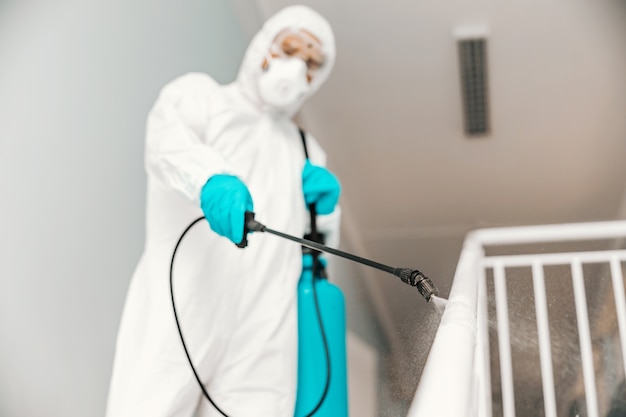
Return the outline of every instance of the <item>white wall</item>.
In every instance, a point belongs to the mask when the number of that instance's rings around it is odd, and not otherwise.
[[[0,184],[2,208],[0,214],[0,415],[27,417],[79,417],[103,415],[118,323],[127,285],[143,245],[145,176],[143,169],[143,140],[145,117],[161,86],[174,77],[189,71],[205,71],[221,82],[233,80],[247,41],[238,26],[228,0],[157,0],[7,1],[0,3]]]
[[[248,41],[260,19],[256,8],[239,1],[219,0],[146,0],[24,1],[8,0],[0,4],[0,184],[1,196],[0,227],[0,416],[41,417],[103,416],[116,334],[129,279],[143,247],[145,176],[143,168],[143,138],[146,115],[161,87],[172,78],[189,71],[204,71],[223,83],[233,80]],[[360,268],[345,262],[333,269],[334,277],[346,294],[350,340],[351,410],[376,413],[377,356],[368,344],[382,350],[382,336],[363,285]]]
[[[351,416],[358,417],[374,417],[379,416],[378,408],[379,356],[378,352],[368,344],[351,332],[348,332],[347,336],[348,370],[349,400],[349,412]]]

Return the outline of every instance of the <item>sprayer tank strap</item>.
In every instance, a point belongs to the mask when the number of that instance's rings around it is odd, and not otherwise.
[[[318,237],[322,239],[323,242],[323,237],[319,236],[317,229],[317,224],[316,219],[317,213],[315,203],[309,205],[310,219],[310,234],[304,238],[311,238],[318,241]],[[299,132],[302,140],[303,148],[306,160],[309,160],[309,155],[307,145],[306,137],[306,133],[303,129],[299,128]],[[316,258],[319,253],[314,252]]]
[[[308,150],[306,140],[306,134],[304,130],[300,128],[299,131],[302,140],[304,152],[305,153],[305,157],[308,161],[309,157]]]

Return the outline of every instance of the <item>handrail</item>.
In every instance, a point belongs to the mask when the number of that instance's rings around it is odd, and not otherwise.
[[[576,253],[532,254],[485,257],[485,247],[496,245],[507,245],[626,238],[626,221],[596,222],[495,228],[475,230],[466,236],[455,274],[448,301],[421,377],[408,417],[437,416],[458,417],[491,415],[491,393],[489,369],[488,334],[486,323],[486,293],[484,279],[485,267],[497,269],[517,265],[531,265],[536,273],[545,264],[567,262],[575,256],[579,262],[610,262],[614,271],[613,280],[621,285],[620,261],[626,261],[626,250],[589,251]],[[622,343],[626,340],[626,309],[623,286],[615,284],[616,300]],[[547,389],[548,415],[555,415],[552,393]],[[543,351],[549,351],[549,334],[545,330],[542,337]],[[552,366],[545,354],[541,365],[547,371]],[[581,281],[579,270],[575,268],[574,279]],[[538,292],[539,307],[543,308],[542,293]],[[544,378],[544,384],[550,385],[549,375]],[[537,273],[537,279],[543,279],[543,273]],[[623,352],[626,372],[626,348]],[[513,409],[504,415],[514,415]],[[505,281],[501,275],[500,286]],[[542,322],[538,325],[545,327],[546,323]]]

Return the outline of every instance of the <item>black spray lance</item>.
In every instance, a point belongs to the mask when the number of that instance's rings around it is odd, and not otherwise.
[[[241,248],[247,247],[247,234],[251,231],[269,233],[301,244],[306,247],[341,257],[394,275],[407,284],[416,287],[425,300],[429,302],[432,296],[438,296],[438,291],[430,279],[418,270],[406,268],[396,268],[379,263],[335,249],[331,248],[319,243],[296,237],[277,231],[271,229],[260,223],[254,219],[255,213],[247,211],[245,214],[244,237],[241,243],[237,245]]]

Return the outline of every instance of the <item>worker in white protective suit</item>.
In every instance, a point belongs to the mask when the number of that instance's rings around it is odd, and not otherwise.
[[[107,417],[216,416],[223,415],[204,399],[188,363],[176,327],[170,298],[169,271],[175,243],[189,224],[203,215],[207,218],[190,229],[178,248],[173,269],[173,285],[178,316],[190,357],[210,397],[223,412],[232,417],[293,417],[297,382],[297,284],[303,263],[300,245],[269,234],[250,233],[246,249],[235,246],[244,237],[244,211],[254,211],[259,222],[290,235],[303,236],[310,222],[306,204],[317,203],[318,228],[326,234],[328,246],[337,245],[340,210],[337,204],[340,188],[335,176],[325,168],[325,154],[313,138],[307,135],[308,161],[299,131],[292,119],[304,101],[314,93],[328,77],[335,58],[334,38],[327,20],[305,6],[291,6],[271,17],[251,42],[235,82],[222,87],[206,74],[192,73],[179,77],[163,89],[148,117],[145,160],[148,176],[146,246],[131,282],[119,330],[107,408]]]

